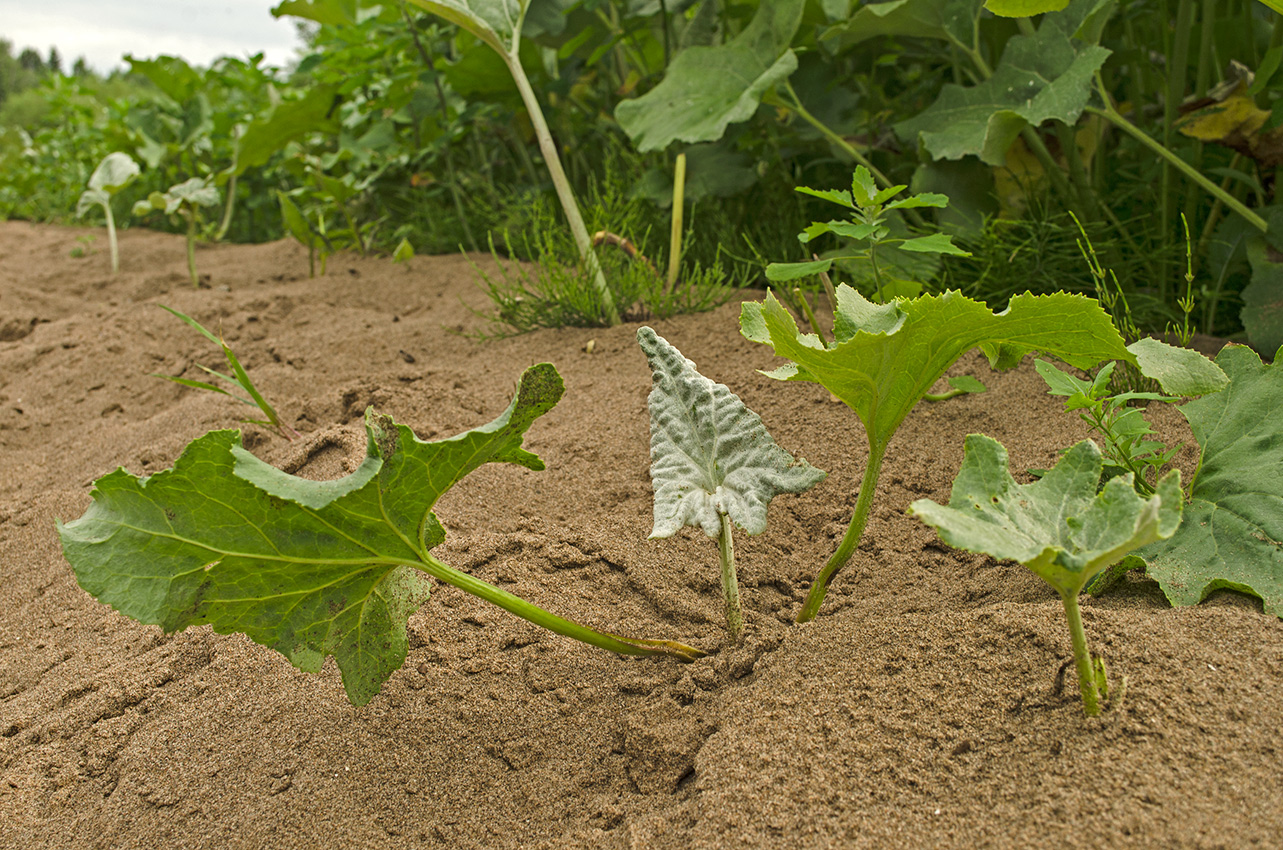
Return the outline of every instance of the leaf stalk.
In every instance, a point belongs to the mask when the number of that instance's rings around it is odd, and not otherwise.
[[[730,517],[724,512],[719,512],[720,527],[719,542],[719,562],[729,638],[732,643],[738,643],[742,637],[744,621],[739,594],[732,536],[733,526]]]
[[[833,578],[850,560],[859,544],[871,510],[881,467],[889,441],[875,442],[871,440],[869,456],[861,483],[856,505],[850,524],[837,549],[825,564],[811,586],[802,608],[796,618],[797,623],[809,622],[815,618],[823,602],[829,584]]]

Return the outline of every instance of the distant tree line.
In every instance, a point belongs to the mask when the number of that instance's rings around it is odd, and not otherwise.
[[[0,107],[12,96],[37,86],[50,75],[64,75],[63,60],[56,47],[51,47],[46,58],[29,46],[15,56],[13,43],[0,37]],[[83,58],[76,59],[71,68],[71,75],[82,78],[94,75]]]

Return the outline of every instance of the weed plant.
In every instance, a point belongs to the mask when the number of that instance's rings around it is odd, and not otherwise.
[[[478,270],[482,286],[494,305],[490,337],[522,333],[541,327],[590,327],[606,325],[603,306],[589,275],[560,219],[557,207],[545,195],[531,195],[507,208],[513,225],[519,226],[522,235],[514,239],[512,228],[502,228],[499,244],[491,232],[489,246],[499,272],[493,275]],[[650,254],[648,202],[626,194],[622,182],[607,175],[606,180],[590,182],[585,208],[590,233],[610,233],[628,240],[634,251],[604,243],[598,246],[598,258],[623,319],[635,321],[710,310],[727,301],[736,289],[748,284],[753,270],[742,265],[730,271],[718,256],[710,266],[698,260],[688,263],[675,287],[667,287],[662,271],[667,258],[661,253]]]

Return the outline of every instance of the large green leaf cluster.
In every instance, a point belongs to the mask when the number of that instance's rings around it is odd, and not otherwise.
[[[316,482],[288,475],[255,458],[241,446],[238,431],[213,431],[190,444],[171,469],[143,478],[119,469],[96,482],[92,505],[81,518],[58,526],[65,554],[85,590],[128,616],[173,631],[208,623],[219,633],[243,632],[256,642],[279,651],[300,669],[317,672],[327,654],[335,658],[351,702],[364,705],[403,662],[407,651],[406,619],[428,597],[429,583],[424,570],[437,564],[429,553],[445,536],[432,510],[440,495],[478,466],[496,461],[542,470],[542,460],[522,447],[522,437],[533,421],[557,403],[564,388],[554,367],[544,363],[527,371],[509,408],[491,423],[446,440],[421,442],[408,427],[371,411],[366,414],[367,457],[356,471],[337,481]]]

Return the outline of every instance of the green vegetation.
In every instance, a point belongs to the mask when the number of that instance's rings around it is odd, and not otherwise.
[[[488,232],[506,254],[544,266],[581,267],[575,285],[595,291],[596,322],[609,324],[629,312],[593,238],[591,188],[643,202],[631,231],[613,222],[599,228],[636,246],[680,220],[685,238],[647,255],[657,269],[676,267],[663,248],[713,277],[762,279],[766,257],[784,264],[814,262],[811,237],[798,246],[793,221],[824,221],[825,195],[797,195],[793,186],[839,186],[857,165],[871,180],[862,191],[870,198],[900,185],[921,197],[948,196],[951,206],[889,211],[883,241],[948,235],[960,250],[948,264],[883,245],[839,269],[876,299],[887,271],[891,295],[958,290],[999,310],[1019,292],[1092,291],[1074,253],[1070,212],[1084,225],[1143,334],[1180,318],[1182,298],[1199,299],[1198,331],[1249,340],[1269,352],[1281,342],[1283,270],[1274,191],[1283,118],[1283,14],[1255,0],[1138,0],[1123,7],[1098,0],[1040,3],[916,0],[853,4],[711,0],[683,4],[490,2],[285,0],[272,11],[307,23],[308,47],[289,69],[229,58],[198,69],[174,57],[128,57],[129,71],[103,81],[79,64],[67,74],[60,57],[0,46],[0,216],[52,221],[69,217],[93,168],[111,151],[123,152],[144,167],[121,200],[128,205],[196,176],[220,190],[223,216],[201,229],[200,239],[265,240],[302,232],[278,198],[283,191],[308,223],[310,253],[349,249],[390,253],[406,239],[420,254],[486,249]],[[570,256],[544,256],[545,241],[527,227],[533,198],[554,199]],[[679,158],[685,164],[680,201],[672,208]],[[1187,261],[1183,220],[1188,221],[1192,250]]]
[[[190,443],[172,469],[141,479],[119,469],[95,482],[94,503],[81,518],[58,526],[65,554],[84,589],[126,615],[171,631],[208,623],[219,633],[241,632],[284,655],[298,668],[317,673],[328,654],[335,658],[351,703],[365,705],[407,657],[406,619],[428,599],[431,577],[473,594],[544,628],[618,653],[695,659],[703,653],[679,643],[628,638],[600,632],[561,618],[443,563],[430,552],[444,541],[445,531],[431,510],[441,495],[466,475],[489,461],[543,470],[543,462],[521,446],[527,428],[561,399],[562,379],[550,364],[528,368],[508,409],[492,422],[445,440],[424,443],[406,426],[367,410],[368,457],[354,473],[335,481],[316,482],[288,475],[258,460],[241,447],[238,431],[214,431]]]
[[[246,395],[240,396],[216,384],[170,375],[155,375],[181,385],[226,395],[244,404],[256,407],[265,415],[263,420],[246,419],[241,421],[262,426],[290,441],[300,435],[280,418],[275,409],[258,390],[233,351],[221,337],[216,336],[193,318],[175,309],[160,304],[164,309],[219,346],[231,370],[231,376],[196,363],[197,368],[231,386],[239,387]]]
[[[770,345],[776,354],[794,361],[766,374],[780,380],[818,382],[859,415],[868,444],[868,456],[851,522],[839,546],[819,572],[798,615],[798,622],[810,621],[817,615],[832,579],[854,555],[871,511],[881,466],[891,440],[906,416],[957,359],[972,348],[980,348],[995,369],[1013,368],[1030,351],[1043,351],[1081,369],[1107,359],[1136,360],[1097,303],[1079,295],[1017,296],[1000,315],[956,292],[897,299],[883,305],[873,304],[849,286],[837,287],[833,343],[826,345],[813,335],[801,334],[794,319],[773,296],[743,305],[740,323],[745,338]]]
[[[946,507],[924,498],[913,502],[908,511],[936,529],[943,540],[951,546],[1021,563],[1053,587],[1061,597],[1070,631],[1085,715],[1099,715],[1101,698],[1112,698],[1104,661],[1089,652],[1077,599],[1085,585],[1097,574],[1144,544],[1172,537],[1182,520],[1182,500],[1179,470],[1162,477],[1154,494],[1145,501],[1135,493],[1129,474],[1110,480],[1098,494],[1103,459],[1096,445],[1087,439],[1073,446],[1055,467],[1040,480],[1028,485],[1017,484],[1009,472],[1007,451],[998,441],[975,433],[966,438],[965,456]],[[1120,703],[1124,679],[1111,700]]]
[[[687,525],[699,527],[719,542],[719,561],[729,637],[733,643],[740,640],[743,626],[732,537],[734,522],[752,536],[766,530],[768,504],[778,493],[802,493],[822,481],[826,474],[790,454],[775,443],[758,416],[725,386],[698,374],[694,364],[648,326],[638,329],[637,339],[653,371],[653,387],[648,398],[651,440],[651,477],[655,492],[653,538],[668,538]]]

